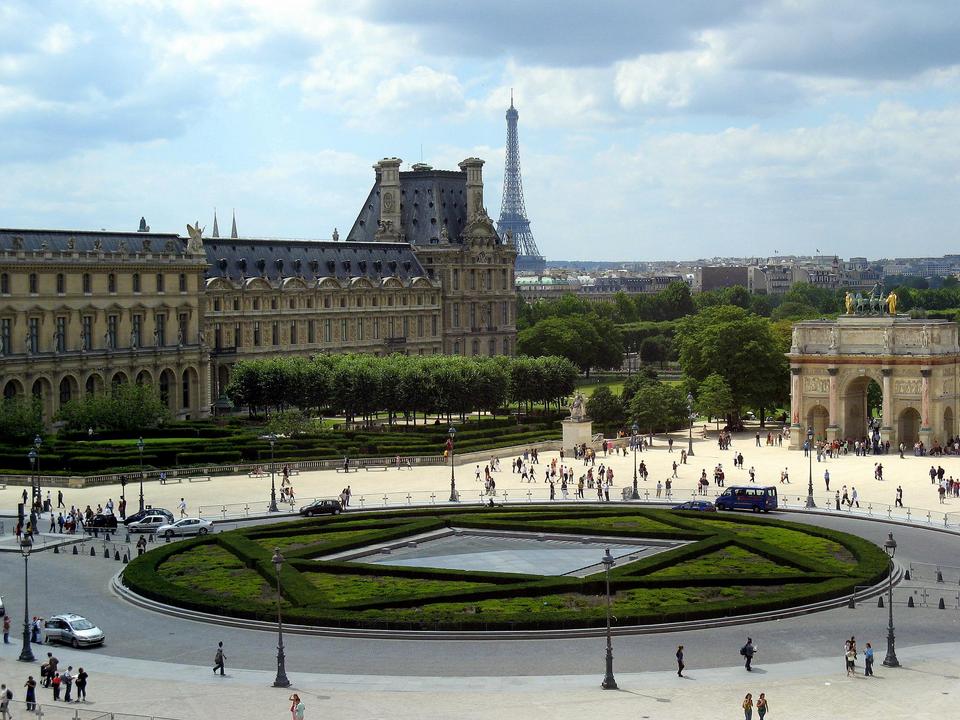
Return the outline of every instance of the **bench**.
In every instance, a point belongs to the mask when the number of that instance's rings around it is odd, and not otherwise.
[[[187,478],[189,483],[200,482],[208,482],[212,479],[210,475],[200,475],[196,476],[191,476]]]
[[[335,471],[338,473],[345,472],[345,473],[352,472],[357,472],[358,468],[354,467],[350,467],[346,469],[341,465],[337,467]]]
[[[262,471],[253,471],[248,473],[248,478],[252,478],[254,479],[266,477],[270,473],[266,473]]]
[[[178,476],[179,477],[167,477],[160,479],[160,484],[164,485],[172,483],[182,483],[182,478]]]
[[[385,463],[371,463],[369,464],[365,464],[364,467],[365,471],[387,471],[391,464]]]

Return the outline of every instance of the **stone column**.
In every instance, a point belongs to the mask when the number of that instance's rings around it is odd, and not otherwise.
[[[827,440],[830,441],[836,440],[840,433],[840,429],[838,421],[839,411],[838,382],[838,367],[828,367],[829,381],[829,421],[826,432]]]
[[[932,371],[929,367],[921,369],[922,384],[921,389],[921,427],[919,432],[919,436],[925,447],[929,449],[931,444],[932,434],[932,430],[929,419],[930,409],[930,378]]]
[[[802,381],[803,381],[802,370],[800,366],[791,366],[790,370],[791,374],[791,426],[790,449],[800,449],[806,438],[806,432],[805,428],[802,424],[803,402]]]
[[[881,368],[882,380],[882,422],[880,430],[881,436],[881,440],[884,442],[890,441],[891,446],[898,444],[896,440],[893,436],[892,427],[892,417],[893,413],[892,408],[892,368]]]

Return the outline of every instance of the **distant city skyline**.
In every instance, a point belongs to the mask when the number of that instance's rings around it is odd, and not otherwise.
[[[504,158],[504,113],[513,92],[522,123],[521,148],[526,206],[541,252],[549,259],[625,261],[816,254],[878,258],[943,256],[956,248],[960,153],[960,5],[929,0],[909,2],[692,0],[676,4],[614,0],[602,4],[493,0],[470,7],[434,0],[333,2],[249,0],[132,3],[115,0],[7,0],[0,8],[0,227],[134,230],[142,214],[154,231],[180,231],[197,218],[211,232],[214,206],[223,225],[235,208],[240,236],[330,238],[336,226],[344,237],[370,187],[373,163],[388,155],[451,170],[466,156],[483,157],[486,209],[498,215]]]

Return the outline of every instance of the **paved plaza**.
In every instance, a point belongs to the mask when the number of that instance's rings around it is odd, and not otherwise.
[[[588,714],[611,718],[741,718],[740,701],[746,692],[768,694],[774,718],[942,718],[953,714],[960,689],[960,613],[955,595],[960,587],[960,542],[956,535],[897,525],[898,562],[924,570],[926,577],[895,590],[898,652],[903,669],[880,667],[885,647],[886,612],[873,601],[801,617],[711,629],[649,635],[619,635],[613,640],[619,692],[602,691],[603,639],[418,641],[286,635],[288,673],[307,706],[307,718],[581,718]],[[61,664],[83,665],[91,674],[88,709],[180,718],[288,718],[287,691],[271,688],[276,636],[269,632],[199,623],[143,610],[116,597],[109,589],[110,578],[123,566],[112,559],[46,551],[31,556],[31,612],[45,616],[69,610],[88,614],[106,630],[107,646],[89,651],[56,648]],[[829,467],[832,489],[857,486],[862,507],[871,504],[883,515],[898,484],[914,514],[960,512],[960,499],[941,504],[927,474],[931,461],[960,476],[960,458],[845,457],[813,464],[818,504],[824,504],[823,471]],[[690,463],[678,470],[675,499],[689,498],[700,472],[722,461],[729,485],[746,480],[746,471],[732,469],[733,449],[743,453],[745,468],[755,467],[759,483],[777,485],[792,504],[805,499],[808,459],[799,451],[755,445],[752,433],[736,437],[732,450],[720,453],[714,441],[697,440]],[[378,472],[308,472],[293,478],[299,497],[334,496],[347,484],[369,506],[404,502],[407,492],[416,500],[435,494],[441,502],[449,491],[449,466]],[[252,514],[265,510],[270,480],[245,476],[162,486],[154,482],[145,485],[146,501],[173,509],[183,496],[191,512],[203,505],[250,503]],[[842,665],[842,641],[852,633],[877,651],[877,677],[845,677]],[[22,607],[22,561],[15,552],[0,553],[0,591],[15,621]],[[26,674],[40,668],[18,663],[19,630],[15,622],[11,645],[0,646],[0,680],[13,687],[19,700]],[[640,494],[668,477],[682,445],[678,436],[671,454],[660,437],[652,450],[637,454],[651,473]],[[835,514],[800,519],[842,529],[881,543],[889,525]],[[939,588],[947,609],[936,610],[936,600],[908,610],[905,599],[934,587],[933,566],[943,567],[945,581]],[[67,504],[97,504],[118,496],[119,486],[64,491]],[[502,472],[496,474],[498,491],[521,497],[528,490],[501,455]],[[614,469],[616,489],[632,481],[633,454],[597,458]],[[472,463],[455,467],[464,501],[480,498]],[[737,651],[749,633],[759,645],[754,674],[744,672]],[[227,651],[227,678],[212,676],[213,649],[221,639]],[[687,678],[676,677],[672,655],[681,642],[686,648]],[[46,718],[72,718],[64,707],[48,710],[50,691],[39,691]],[[21,488],[0,490],[0,509],[13,508]],[[542,470],[557,453],[542,453],[536,499],[545,499]],[[873,480],[874,462],[884,463],[884,481]],[[781,487],[777,479],[786,467],[792,483]],[[139,487],[127,485],[131,505]],[[42,646],[34,645],[34,654],[46,656]]]

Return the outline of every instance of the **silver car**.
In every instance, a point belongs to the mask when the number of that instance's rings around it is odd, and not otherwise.
[[[43,640],[48,643],[58,642],[70,644],[75,648],[104,644],[105,637],[102,630],[83,617],[72,613],[55,616],[45,621],[43,632]]]
[[[157,527],[155,531],[158,536],[169,538],[176,536],[201,535],[205,535],[213,528],[213,523],[209,520],[198,518],[184,518],[173,523],[163,524]]]
[[[161,526],[170,524],[170,520],[166,517],[158,514],[159,515],[149,515],[138,521],[130,523],[126,526],[128,531],[132,533],[137,532],[141,532],[154,533]]]

